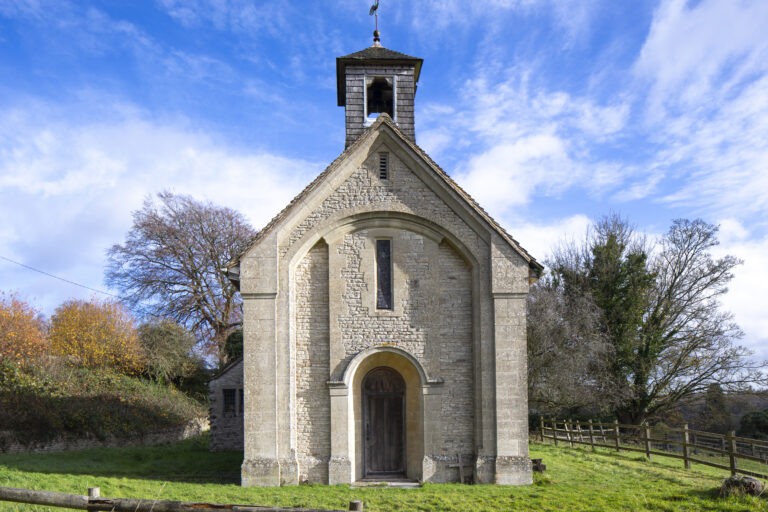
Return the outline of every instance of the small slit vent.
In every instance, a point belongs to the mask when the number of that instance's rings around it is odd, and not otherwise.
[[[379,153],[379,178],[386,181],[389,177],[388,154],[389,153]]]

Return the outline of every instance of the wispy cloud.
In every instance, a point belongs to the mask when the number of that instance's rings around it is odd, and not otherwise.
[[[656,12],[649,34],[634,68],[641,84],[651,84],[645,103],[645,123],[649,139],[663,145],[652,165],[664,171],[666,178],[680,183],[663,194],[662,201],[672,205],[692,207],[696,211],[743,217],[768,213],[768,147],[765,143],[765,135],[768,131],[768,40],[765,36],[765,28],[768,24],[768,3],[760,0],[734,2],[726,0],[706,0],[693,4],[680,0],[670,0],[662,3]]]
[[[593,193],[615,185],[620,179],[620,166],[616,163],[598,158],[594,153],[601,144],[616,137],[627,123],[628,105],[621,103],[613,105],[600,105],[585,97],[575,97],[563,91],[550,91],[530,83],[530,70],[513,69],[503,80],[495,81],[485,77],[468,80],[462,91],[462,102],[455,117],[445,113],[445,108],[434,106],[425,109],[428,127],[421,137],[426,139],[428,149],[440,151],[466,139],[467,143],[463,145],[466,158],[458,164],[455,176],[479,201],[498,215],[527,203],[535,196],[555,196],[574,186],[583,187]]]
[[[43,103],[29,103],[22,108],[0,111],[0,217],[4,219],[0,247],[0,254],[67,277],[92,287],[100,288],[104,252],[111,244],[121,241],[130,226],[130,212],[138,208],[146,196],[168,189],[231,207],[244,213],[257,229],[282,208],[323,166],[262,151],[232,146],[222,138],[198,131],[183,120],[159,120],[130,105],[90,106],[81,104],[64,107]],[[0,267],[0,280],[5,288],[16,288],[39,298],[48,309],[77,290],[48,289],[44,280],[3,263]],[[77,122],[71,120],[71,111],[80,111]],[[88,119],[83,119],[83,110],[88,111]]]

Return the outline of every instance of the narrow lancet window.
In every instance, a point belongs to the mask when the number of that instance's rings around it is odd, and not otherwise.
[[[392,276],[391,253],[391,240],[376,240],[376,247],[377,288],[377,309],[392,309]]]
[[[388,153],[379,153],[379,176],[381,180],[385,180],[389,179],[389,168]]]

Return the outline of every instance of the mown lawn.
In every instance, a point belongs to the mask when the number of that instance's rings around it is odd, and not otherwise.
[[[90,486],[100,486],[102,496],[288,506],[296,506],[346,509],[351,499],[363,499],[366,511],[396,511],[429,510],[468,511],[527,510],[564,512],[585,510],[734,511],[768,511],[768,502],[761,498],[716,498],[716,491],[726,472],[700,466],[686,472],[679,460],[655,458],[651,463],[635,453],[618,454],[605,450],[574,449],[538,444],[531,445],[531,456],[544,459],[547,469],[546,475],[536,475],[534,486],[520,487],[449,485],[426,485],[420,489],[367,488],[355,489],[345,486],[307,486],[276,488],[242,488],[238,486],[240,455],[232,453],[211,454],[207,450],[207,438],[203,437],[171,445],[145,448],[99,449],[48,455],[0,455],[0,486],[18,487],[81,494]],[[0,510],[47,510],[47,507],[34,507],[0,502]]]

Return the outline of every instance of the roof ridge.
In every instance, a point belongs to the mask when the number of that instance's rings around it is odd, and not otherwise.
[[[306,186],[279,212],[263,227],[240,253],[226,264],[224,268],[230,268],[239,264],[242,256],[249,251],[287,215],[288,211],[292,209],[294,205],[310,192],[331,172],[336,168],[345,157],[360,145],[367,134],[376,127],[384,122],[384,117],[390,117],[385,113],[377,118],[369,127],[365,129],[361,135]]]
[[[520,254],[524,257],[531,266],[541,271],[544,267],[526,250],[492,217],[461,187],[421,148],[404,134],[387,113],[382,113],[366,130],[327,167],[280,211],[254,238],[238,256],[227,264],[226,268],[234,267],[239,263],[243,255],[250,251],[254,246],[282,220],[295,205],[321,183],[326,176],[336,169],[346,156],[358,148],[371,132],[384,123],[389,127],[419,156],[457,193]]]
[[[498,230],[507,241],[516,249],[529,258],[529,262],[543,270],[544,267],[526,250],[522,247],[518,241],[507,232],[505,228],[498,223],[474,198],[460,186],[421,148],[413,141],[408,138],[391,119],[388,115],[384,121],[400,135],[402,139],[430,165],[445,181],[480,213],[482,217]]]

